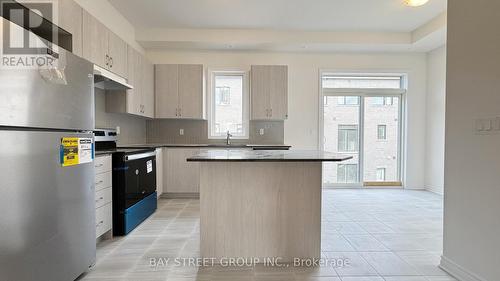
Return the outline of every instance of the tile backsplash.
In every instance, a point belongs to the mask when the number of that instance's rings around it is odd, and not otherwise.
[[[222,142],[222,140],[208,139],[208,122],[205,120],[187,120],[165,119],[160,119],[156,120],[148,120],[146,125],[147,139],[148,143],[186,143],[190,144],[205,143],[213,143]],[[250,121],[250,132],[248,140],[238,140],[234,139],[232,143],[272,144],[283,144],[284,140],[284,121]],[[264,134],[260,136],[260,129],[264,129]],[[179,134],[181,129],[183,130],[183,135]]]
[[[95,128],[113,128],[120,127],[120,133],[118,136],[118,143],[122,145],[125,144],[138,144],[147,142],[146,125],[146,118],[125,114],[106,113],[105,102],[105,92],[101,89],[95,88]]]
[[[113,128],[120,127],[120,133],[117,140],[120,145],[127,144],[156,143],[202,144],[207,143],[220,143],[224,140],[208,139],[208,122],[205,120],[199,120],[157,119],[153,120],[134,115],[110,113],[106,112],[106,106],[105,91],[95,87],[95,124],[96,128]],[[233,139],[232,143],[269,144],[284,144],[284,121],[250,121],[249,140],[241,140]],[[180,136],[180,129],[183,129],[184,134]],[[260,135],[260,129],[263,129],[263,135]]]

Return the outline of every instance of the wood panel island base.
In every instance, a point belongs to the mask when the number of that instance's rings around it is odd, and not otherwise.
[[[268,151],[228,150],[207,150],[186,160],[200,162],[200,214],[201,258],[213,258],[215,262],[230,258],[243,258],[263,263],[268,258],[278,260],[283,263],[293,262],[295,258],[310,259],[319,259],[321,248],[321,206],[322,162],[329,161],[344,161],[351,157],[319,151]]]

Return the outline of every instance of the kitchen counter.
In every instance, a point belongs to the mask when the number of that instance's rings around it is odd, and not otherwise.
[[[184,148],[182,147],[191,148],[230,148],[228,149],[235,148],[258,148],[256,149],[266,148],[287,149],[291,147],[290,145],[280,144],[243,144],[235,143],[230,145],[226,145],[222,143],[202,144],[183,144],[161,143],[147,143],[145,144],[134,144],[120,145],[119,148],[157,148],[161,147]]]
[[[154,147],[136,147],[132,148],[128,147],[120,147],[120,148],[101,150],[95,150],[95,154],[96,156],[113,154],[114,153],[127,153],[132,154],[145,152],[154,150]]]
[[[324,151],[314,150],[265,150],[267,151],[241,150],[215,149],[213,150],[205,150],[195,156],[187,158],[187,162],[336,162],[348,160],[353,157]]]
[[[208,149],[186,160],[200,166],[200,249],[202,258],[233,258],[244,257],[262,260],[267,258],[280,257],[281,262],[291,262],[298,257],[312,260],[321,258],[321,203],[322,181],[322,161],[338,162],[350,159],[353,157],[315,150],[279,150],[257,151],[253,150]]]

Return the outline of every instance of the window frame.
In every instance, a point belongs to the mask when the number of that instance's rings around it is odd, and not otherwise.
[[[355,153],[359,152],[359,126],[356,124],[338,124],[338,129],[337,127],[338,132],[337,149],[339,153]],[[355,132],[355,136],[356,144],[354,148],[354,150],[350,150],[349,147],[349,134],[350,130]],[[340,132],[342,131],[346,131],[346,133],[344,137],[345,149],[341,149],[340,144],[341,136]],[[352,128],[341,128],[342,126],[345,127],[354,127]]]
[[[376,170],[376,181],[379,182],[386,182],[386,170],[388,170],[384,167],[378,167]],[[379,171],[380,171],[384,172],[382,173],[383,175],[383,179],[381,180],[379,180],[378,175]]]
[[[387,125],[385,124],[378,124],[377,127],[377,140],[382,141],[388,140],[387,139]],[[380,129],[383,128],[383,138],[381,138]]]
[[[234,135],[230,138],[235,139],[249,140],[250,121],[249,108],[250,101],[249,92],[249,70],[238,68],[208,68],[207,71],[209,79],[207,79],[207,103],[208,139],[225,139],[227,134],[219,135],[215,134],[215,117],[216,97],[215,90],[216,92],[215,82],[216,76],[243,76],[243,87],[242,91],[243,111],[242,117],[243,133],[242,135]]]
[[[217,90],[220,89],[231,89],[228,87],[216,87],[214,88],[215,96],[215,103],[216,101],[217,105],[222,106],[230,105],[231,98],[230,97],[230,92],[229,90],[229,95],[226,100],[223,95],[220,101],[217,97]]]
[[[359,175],[359,165],[356,163],[347,163],[345,164],[337,164],[337,181],[338,183],[351,184],[357,182],[358,179],[357,178],[353,181],[348,181],[348,167],[355,167],[356,176],[357,175]],[[341,182],[339,180],[339,171],[342,167],[344,169],[343,173],[345,174],[343,175],[345,180]]]

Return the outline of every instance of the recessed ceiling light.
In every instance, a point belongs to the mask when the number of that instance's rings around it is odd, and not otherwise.
[[[404,0],[405,5],[413,7],[421,6],[427,3],[430,0]]]

